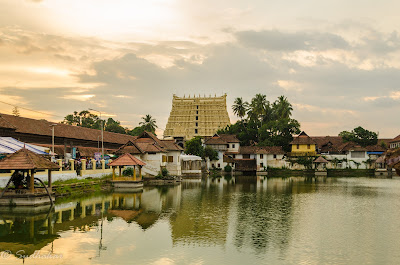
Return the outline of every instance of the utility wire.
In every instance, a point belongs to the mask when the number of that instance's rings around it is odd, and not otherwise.
[[[0,103],[6,104],[11,106],[15,107],[29,111],[34,112],[41,114],[47,115],[55,117],[65,118],[63,117],[58,115],[42,112],[26,108],[18,106],[14,104],[9,103],[2,101],[0,101]]]

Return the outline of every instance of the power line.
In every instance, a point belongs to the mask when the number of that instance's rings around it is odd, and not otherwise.
[[[9,103],[2,101],[0,101],[0,103],[6,104],[11,106],[15,107],[29,111],[34,112],[41,114],[57,117],[64,118],[64,117],[57,115],[52,114],[38,111],[22,107],[18,106],[14,104]]]

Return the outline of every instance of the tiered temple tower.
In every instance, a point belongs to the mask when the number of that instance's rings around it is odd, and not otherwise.
[[[172,103],[172,108],[164,134],[164,138],[169,137],[173,137],[176,139],[189,140],[196,136],[212,136],[220,129],[224,128],[228,125],[230,125],[230,121],[227,110],[226,99],[226,94],[220,97],[215,96],[213,97],[189,97],[178,97],[174,93]]]

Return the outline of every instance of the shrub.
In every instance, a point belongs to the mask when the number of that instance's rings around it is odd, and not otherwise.
[[[168,176],[169,174],[168,170],[166,168],[162,168],[161,173],[162,176]]]
[[[125,169],[124,169],[122,173],[124,177],[125,176],[133,176],[133,168],[127,168]]]
[[[227,172],[231,172],[232,171],[232,167],[230,165],[226,165],[224,168],[224,171]]]

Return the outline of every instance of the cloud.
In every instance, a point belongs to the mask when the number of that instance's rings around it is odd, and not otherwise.
[[[272,30],[254,31],[251,30],[247,31],[241,31],[234,33],[240,43],[245,46],[259,49],[285,51],[306,50],[316,50],[339,49],[345,49],[349,47],[349,44],[340,36],[331,33],[309,32],[300,31],[300,32],[289,33],[276,30]]]

